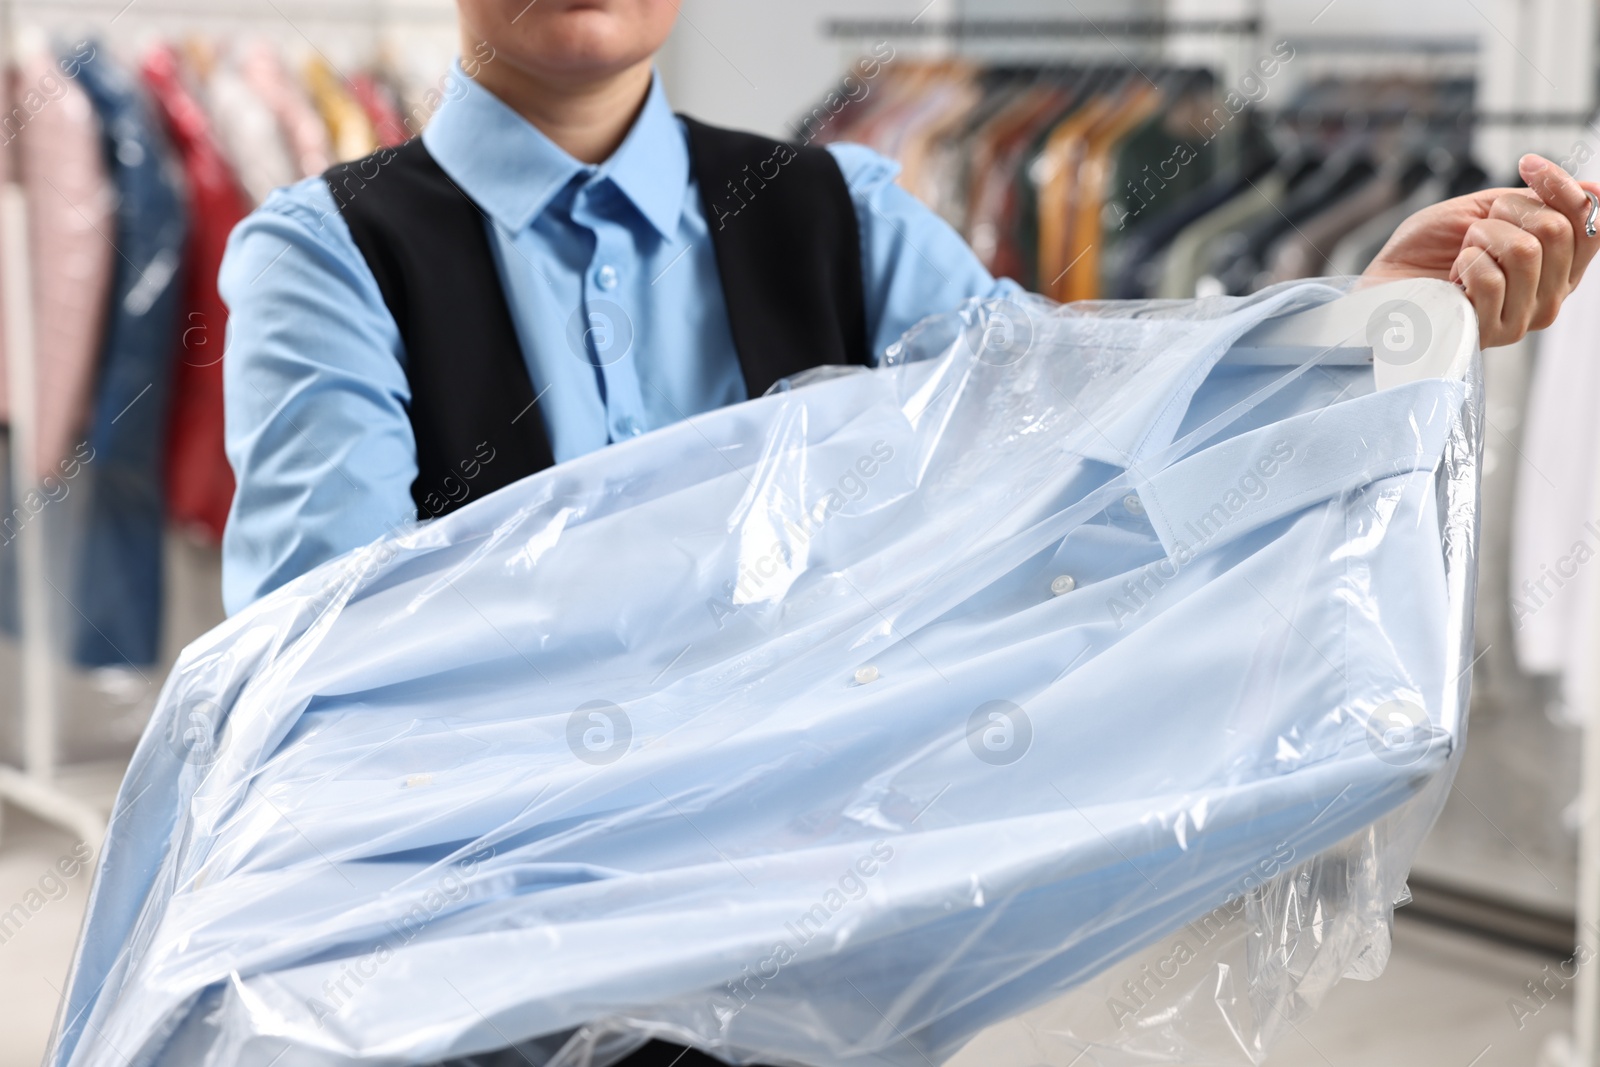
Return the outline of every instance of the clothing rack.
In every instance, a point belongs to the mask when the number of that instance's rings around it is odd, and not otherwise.
[[[965,39],[970,38],[997,38],[1001,39],[1101,37],[1156,38],[1172,36],[1254,36],[1262,31],[1262,21],[1257,18],[1231,19],[1191,19],[1126,18],[1100,20],[1078,19],[959,19],[923,22],[912,19],[837,19],[824,22],[824,32],[831,38],[856,38],[882,36]]]
[[[14,541],[18,578],[19,715],[22,726],[21,762],[15,766],[0,763],[0,818],[7,801],[68,832],[98,851],[108,823],[109,801],[122,774],[119,763],[61,766],[59,747],[61,712],[53,622],[59,597],[47,577],[48,535],[42,524],[33,521],[20,526]],[[160,19],[254,24],[299,31],[298,22],[342,25],[379,31],[411,25],[454,25],[454,5],[398,0],[334,3],[299,0],[0,0],[0,64],[12,61],[23,14],[45,26],[93,24],[93,30],[105,35]],[[28,238],[28,204],[15,166],[0,185],[0,268],[5,274],[0,294],[0,317],[4,321],[11,428],[10,471],[14,495],[18,500],[38,484],[33,460],[37,370],[32,299],[32,269]],[[0,113],[10,113],[9,79],[0,79]]]
[[[1554,125],[1589,126],[1597,120],[1595,112],[1473,111],[1408,111],[1391,108],[1285,108],[1273,110],[1257,110],[1258,116],[1270,120],[1317,122],[1347,122],[1358,119],[1369,124],[1399,125],[1418,124],[1454,125],[1464,127]]]
[[[63,20],[80,15],[115,22],[128,12],[140,18],[156,17],[253,22],[332,22],[374,27],[393,22],[455,24],[455,6],[412,2],[408,3],[368,0],[363,4],[299,2],[273,2],[242,3],[238,0],[209,3],[204,0],[5,0],[8,21],[12,12],[21,10],[48,12],[52,19]]]
[[[1427,36],[1397,37],[1370,35],[1318,35],[1289,39],[1296,51],[1311,54],[1344,55],[1366,55],[1374,53],[1425,54],[1453,54],[1476,55],[1479,50],[1479,43],[1475,37],[1441,37]]]
[[[40,523],[22,523],[14,540],[18,554],[18,640],[20,652],[20,699],[23,728],[22,766],[0,765],[0,802],[9,802],[70,831],[97,853],[106,829],[107,815],[59,782],[57,742],[60,715],[52,643],[50,585],[45,573],[46,535]],[[36,363],[27,210],[19,166],[12,166],[0,188],[0,260],[4,273],[4,286],[0,293],[0,310],[5,326],[11,428],[10,469],[14,498],[20,499],[37,484],[34,449]],[[0,65],[10,62],[17,37],[15,0],[0,0]],[[0,78],[0,114],[11,111],[10,78]]]

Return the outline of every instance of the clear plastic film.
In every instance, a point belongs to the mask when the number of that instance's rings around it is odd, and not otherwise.
[[[63,1067],[493,1063],[604,1067],[653,1036],[703,1048],[733,1063],[827,1065],[1253,1063],[1341,977],[1378,975],[1411,857],[1442,803],[1463,742],[1477,498],[1479,372],[1376,389],[1369,348],[1329,348],[1308,359],[1239,361],[1240,337],[1338,299],[1340,289],[1312,283],[1238,299],[1058,306],[1041,301],[974,303],[919,325],[876,371],[829,372],[566,463],[320,567],[193,643],[169,678],[118,799],[50,1061]]]

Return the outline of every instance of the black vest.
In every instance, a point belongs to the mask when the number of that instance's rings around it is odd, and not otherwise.
[[[433,517],[553,464],[551,448],[492,254],[484,212],[443,171],[418,138],[330,170],[323,176],[382,293],[404,346],[419,470],[411,491],[421,518]],[[685,117],[691,161],[715,253],[735,348],[749,397],[758,397],[781,378],[820,364],[869,364],[858,224],[847,185],[831,155],[821,148],[789,146],[750,134],[714,128]]]

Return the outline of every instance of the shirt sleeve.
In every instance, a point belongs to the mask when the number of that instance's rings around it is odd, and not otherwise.
[[[410,396],[399,335],[375,282],[321,178],[312,178],[275,192],[231,234],[219,277],[219,289],[229,309],[227,350],[224,358],[226,449],[238,484],[223,539],[222,578],[224,604],[230,615],[293,578],[414,518],[410,487],[417,474],[415,443],[407,412]]]
[[[862,246],[864,292],[869,340],[875,360],[910,327],[928,315],[954,310],[966,299],[1009,297],[1025,292],[1013,279],[994,279],[958,233],[932,210],[895,183],[900,165],[859,144],[843,143],[827,146],[842,172],[856,208]]]

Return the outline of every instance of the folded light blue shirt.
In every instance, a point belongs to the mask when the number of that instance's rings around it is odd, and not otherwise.
[[[1257,324],[1337,297],[1326,285],[1294,285],[1246,298],[1061,308],[1025,299],[965,308],[951,331],[920,330],[889,363],[715,411],[555,467],[308,572],[194,642],[173,670],[130,767],[102,853],[51,1067],[424,1064],[605,1024],[662,1031],[744,1062],[916,1067],[943,1062],[977,1031],[1075,988],[1093,1047],[1133,1054],[1167,1032],[1149,1020],[1120,1030],[1095,976],[1235,898],[1252,898],[1231,950],[1163,976],[1181,1034],[1243,1033],[1358,957],[1367,931],[1380,939],[1418,841],[1443,802],[1464,734],[1475,535],[1480,379],[1422,379],[1379,391],[1366,351],[1344,346],[1229,359]],[[1249,997],[1218,998],[1243,953],[1249,932]],[[1299,866],[1342,842],[1324,866]]]
[[[421,137],[444,171],[482,208],[513,320],[558,463],[694,415],[747,399],[707,225],[683,130],[656,76],[639,117],[616,152],[599,167],[575,160],[455,64],[445,99]],[[417,472],[403,347],[396,325],[323,180],[318,176],[277,191],[233,232],[218,283],[230,312],[225,363],[227,450],[238,484],[223,542],[223,597],[230,613],[313,567],[416,518],[410,488]],[[993,279],[953,229],[896,184],[897,165],[860,145],[829,146],[851,190],[859,221],[869,341],[875,357],[924,315],[952,309],[967,297],[1001,296],[1020,291],[1014,282]]]

